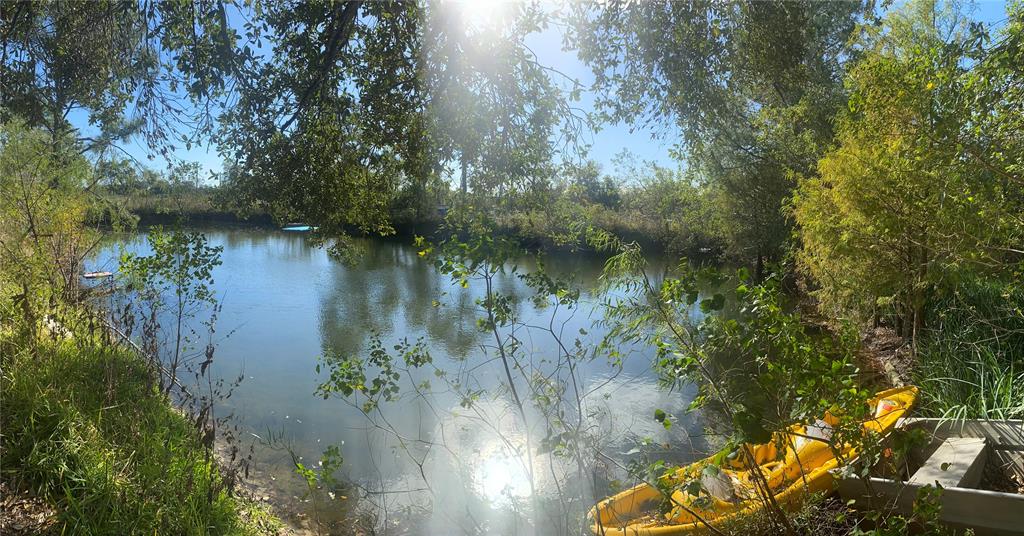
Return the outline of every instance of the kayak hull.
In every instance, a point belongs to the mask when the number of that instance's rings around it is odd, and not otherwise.
[[[667,516],[658,514],[658,506],[664,502],[664,496],[660,490],[648,484],[641,484],[598,503],[590,512],[591,530],[597,536],[662,536],[707,533],[707,522],[717,527],[729,524],[756,513],[763,509],[762,501],[751,498],[732,503],[714,499],[714,507],[706,509],[684,505],[683,491],[675,491],[669,501],[675,506]],[[832,491],[835,485],[832,472],[840,463],[831,452],[831,447],[824,453],[825,443],[821,442],[813,453],[813,463],[794,465],[791,458],[793,450],[786,451],[790,458],[782,462],[774,461],[779,455],[774,443],[750,446],[759,470],[772,485],[775,501],[784,509],[797,509],[809,494]],[[875,396],[874,404],[896,401],[893,408],[865,422],[865,428],[883,434],[888,433],[913,405],[917,392],[915,386],[882,391]],[[712,462],[709,458],[679,469],[676,474],[697,474]],[[752,471],[726,471],[734,481],[741,485],[753,478]],[[849,458],[857,454],[851,450],[845,454]],[[690,513],[697,513],[702,521],[697,519]],[[808,459],[800,454],[799,460]]]

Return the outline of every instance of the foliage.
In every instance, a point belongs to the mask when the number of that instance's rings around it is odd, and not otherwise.
[[[22,0],[4,10],[2,119],[18,116],[48,131],[54,141],[74,132],[69,117],[83,112],[99,134],[80,137],[83,150],[102,150],[140,133],[151,151],[170,156],[179,143],[189,149],[210,134],[228,165],[226,180],[234,209],[269,212],[281,221],[307,221],[317,224],[323,236],[340,236],[353,228],[382,235],[392,232],[391,207],[395,202],[408,202],[418,219],[444,201],[438,188],[453,166],[461,167],[461,188],[496,197],[543,183],[553,172],[551,161],[559,144],[575,147],[584,117],[568,105],[566,96],[579,90],[576,82],[566,91],[552,80],[554,72],[540,65],[523,39],[544,29],[548,16],[535,4],[508,4],[493,21],[466,20],[451,6],[442,3],[322,2],[246,2],[215,0],[181,3],[152,3],[129,0],[54,2]]]
[[[9,340],[5,347],[21,349],[5,357],[0,394],[4,440],[1,463],[6,477],[24,485],[59,507],[59,530],[74,533],[105,534],[255,534],[272,532],[275,528],[270,516],[241,500],[230,497],[210,454],[199,442],[189,421],[167,404],[167,400],[153,388],[152,372],[136,354],[92,339],[84,331],[73,339],[43,343],[37,359]]]
[[[717,193],[722,224],[737,255],[749,260],[780,259],[791,227],[781,210],[795,183],[791,174],[809,171],[832,138],[831,116],[846,102],[841,83],[845,45],[863,8],[858,1],[827,4],[816,2],[630,2],[601,4],[577,4],[573,7],[568,39],[594,73],[598,108],[604,120],[639,125],[672,123],[683,133],[679,151],[693,171]]]
[[[0,298],[4,302],[5,316],[18,323],[25,331],[29,341],[33,341],[51,304],[78,300],[80,292],[79,279],[84,258],[98,242],[98,233],[84,225],[89,214],[100,206],[87,196],[88,188],[93,178],[92,170],[87,160],[70,150],[64,137],[55,148],[43,131],[28,128],[20,122],[10,122],[0,126],[0,255]]]
[[[772,434],[798,424],[809,425],[828,412],[838,419],[828,442],[839,455],[843,445],[861,449],[879,439],[864,432],[861,422],[870,411],[866,402],[872,394],[858,384],[849,345],[833,346],[828,338],[812,338],[795,314],[785,312],[777,280],[770,278],[763,284],[753,284],[746,270],[741,270],[732,284],[714,269],[693,269],[685,264],[653,283],[636,252],[627,249],[608,262],[606,276],[616,278],[629,290],[625,297],[608,299],[607,305],[611,328],[608,338],[654,345],[659,350],[656,366],[666,384],[676,387],[688,382],[697,386],[698,393],[690,407],[711,416],[710,422],[722,436],[724,447],[715,460],[720,466],[733,459],[752,461],[749,445],[772,441]],[[786,514],[770,499],[773,494],[766,482],[755,482],[770,517],[788,532],[794,530]],[[686,489],[696,498],[703,486],[699,478],[678,480],[670,470],[660,481],[668,498],[675,489]],[[723,292],[701,297],[700,288],[724,288]],[[671,416],[656,412],[654,418],[669,427]]]
[[[213,300],[208,287],[211,267],[220,263],[201,235],[153,233],[154,257],[125,259],[124,268],[146,287],[151,303],[162,303],[164,291],[175,295],[179,323],[171,376],[155,357],[157,346],[144,336],[155,334],[159,322],[155,313],[147,317],[141,348],[104,318],[91,314],[86,303],[92,289],[79,286],[83,261],[100,239],[99,229],[89,229],[90,222],[106,221],[119,230],[118,214],[99,194],[97,186],[110,161],[89,162],[79,151],[81,146],[61,133],[58,137],[14,121],[3,125],[0,150],[0,239],[3,250],[0,278],[0,357],[3,361],[3,469],[62,509],[64,531],[96,533],[207,533],[210,529],[228,533],[254,533],[257,527],[238,518],[249,506],[230,498],[238,458],[231,429],[220,431],[229,451],[223,466],[213,460],[213,443],[217,427],[227,423],[213,417],[212,401],[224,395],[224,380],[212,380],[206,372],[212,362],[213,345],[205,347],[196,377],[206,376],[208,391],[195,399],[182,387],[184,414],[174,410],[167,397],[183,347],[182,320],[190,306]],[[116,334],[141,354],[123,349],[110,340]],[[266,515],[254,510],[247,513],[255,522]],[[153,389],[157,374],[165,393]]]
[[[206,187],[201,176],[201,169],[198,163],[181,162],[172,164],[165,174],[149,168],[141,168],[131,161],[124,159],[105,159],[97,162],[96,166],[100,184],[108,194],[130,196],[186,194],[202,190]]]
[[[1012,4],[1000,32],[967,21],[959,4],[921,1],[889,8],[876,20],[872,2],[610,2],[569,6],[566,42],[593,71],[597,112],[585,118],[570,104],[583,90],[579,82],[539,64],[527,41],[548,28],[550,16],[539,3],[508,5],[486,20],[465,19],[448,4],[428,2],[144,2],[112,0],[98,3],[21,1],[4,5],[0,110],[0,296],[4,326],[4,456],[48,497],[63,500],[70,530],[201,532],[214,525],[238,528],[206,448],[212,441],[212,346],[200,349],[188,319],[216,301],[210,289],[220,253],[198,233],[150,231],[151,256],[122,258],[122,268],[151,309],[142,316],[144,350],[156,359],[164,394],[171,392],[180,362],[196,360],[210,390],[202,405],[203,436],[196,440],[143,382],[148,372],[114,349],[84,340],[57,344],[38,336],[62,332],[53,310],[78,303],[80,266],[99,235],[86,224],[117,219],[96,193],[174,199],[178,210],[224,200],[236,209],[317,225],[316,238],[344,250],[350,232],[390,234],[401,224],[440,224],[436,242],[420,241],[421,255],[459,286],[480,288],[477,327],[489,340],[481,349],[501,379],[493,393],[441,367],[422,341],[373,342],[364,356],[324,356],[320,396],[338,396],[374,420],[382,406],[432,391],[429,382],[407,386],[406,372],[426,368],[472,412],[487,395],[507,403],[526,440],[501,436],[535,483],[535,456],[563,456],[577,463],[579,481],[596,466],[596,431],[587,427],[577,364],[603,354],[617,364],[620,344],[656,347],[655,368],[669,388],[697,385],[695,404],[723,436],[718,465],[749,454],[749,444],[768,441],[774,432],[830,414],[841,419],[830,441],[876,455],[882,445],[861,431],[868,392],[857,381],[848,340],[810,332],[783,297],[780,278],[764,271],[765,261],[782,261],[791,242],[820,310],[830,321],[889,324],[913,339],[925,411],[946,417],[1015,418],[1024,412],[1020,279],[1024,227],[1024,68],[1024,4]],[[528,246],[550,244],[610,251],[604,290],[612,335],[596,350],[550,326],[524,325],[514,299],[495,285],[499,274],[516,273],[554,311],[575,309],[581,291],[538,266],[522,274],[514,264]],[[608,176],[593,162],[557,164],[589,121],[677,127],[680,171],[646,164]],[[203,185],[197,165],[174,165],[164,177],[101,152],[134,133],[163,154],[211,134],[228,165],[217,192]],[[691,257],[729,255],[756,263],[756,271],[727,275],[682,263],[658,280],[649,277],[637,242],[644,238]],[[933,497],[923,497],[913,519],[893,518],[878,527],[881,534],[937,518]],[[320,471],[291,460],[310,488],[330,480],[342,457],[335,447]],[[666,479],[664,461],[647,467],[662,487],[701,490],[701,482]],[[172,351],[157,341],[158,317],[170,311],[177,323]],[[771,522],[792,533],[798,525],[764,494]],[[75,133],[70,118],[83,113],[97,135]],[[524,344],[524,334],[543,336],[550,346],[543,353]],[[160,434],[135,434],[127,424],[137,418]],[[668,429],[678,417],[657,409],[652,417]],[[170,477],[155,482],[161,454]],[[528,517],[542,518],[535,492]],[[563,502],[557,512],[567,520],[574,511]],[[533,363],[557,362],[553,375]]]
[[[793,512],[794,529],[799,534],[845,536],[901,536],[910,533],[932,536],[952,536],[962,534],[971,534],[971,531],[961,531],[942,524],[940,520],[941,506],[941,489],[926,485],[917,492],[910,515],[893,514],[883,509],[865,512],[856,511],[836,497],[829,497],[823,494],[812,494],[799,509]],[[764,515],[753,514],[726,526],[729,534],[756,534],[761,535],[778,534],[769,521]]]
[[[932,536],[953,536],[963,532],[945,525],[940,521],[942,488],[930,486],[922,486],[917,492],[910,516],[896,515],[885,516],[880,512],[869,512],[866,517],[876,527],[866,530],[857,527],[850,533],[854,536],[898,536],[913,531]],[[968,529],[964,534],[973,535],[973,530]]]
[[[509,15],[482,25],[466,22],[449,5],[437,3],[342,2],[331,4],[299,2],[265,4],[257,21],[246,25],[247,37],[266,40],[273,46],[270,55],[247,57],[243,69],[248,78],[239,88],[237,103],[225,115],[217,138],[224,156],[234,162],[227,175],[240,208],[266,208],[279,219],[317,223],[324,235],[344,234],[350,226],[365,232],[387,234],[393,231],[388,208],[399,195],[419,197],[433,193],[451,165],[460,167],[460,190],[493,196],[523,190],[550,175],[551,143],[560,121],[570,115],[561,103],[563,95],[523,42],[524,36],[539,31],[545,23],[541,10],[531,4],[508,4]]]
[[[148,229],[145,237],[153,254],[141,256],[133,254],[123,254],[121,261],[122,270],[130,281],[140,286],[148,299],[161,300],[169,293],[182,302],[182,307],[200,303],[212,304],[215,298],[211,290],[213,269],[221,264],[220,257],[222,246],[209,246],[205,235],[198,232],[173,229],[170,233],[158,226]]]
[[[621,203],[621,197],[620,188],[610,176],[601,177],[601,169],[599,164],[592,159],[581,165],[568,167],[569,188],[573,190],[573,196],[583,202],[598,204],[610,209],[617,209]]]
[[[601,179],[599,167],[593,162],[580,166],[566,166],[557,180],[549,186],[518,195],[516,201],[506,201],[491,211],[496,227],[495,232],[511,235],[529,249],[594,249],[586,240],[585,231],[589,228],[600,228],[627,241],[635,241],[651,251],[662,251],[670,256],[683,255],[700,261],[715,261],[723,259],[726,241],[715,207],[719,199],[707,186],[693,182],[689,173],[656,165],[652,162],[637,162],[629,153],[619,158],[615,172]],[[473,202],[485,207],[489,206],[474,197]]]
[[[450,366],[430,353],[425,341],[401,339],[389,346],[376,334],[363,356],[324,355],[317,371],[326,371],[329,377],[316,390],[323,398],[336,397],[360,409],[375,428],[394,436],[399,447],[415,464],[423,464],[421,443],[449,451],[445,436],[420,439],[414,444],[392,426],[384,411],[384,405],[397,405],[443,393],[453,394],[464,412],[480,422],[480,433],[496,434],[506,453],[521,468],[530,488],[528,502],[513,509],[517,520],[537,527],[541,519],[554,525],[544,529],[554,533],[577,533],[584,529],[585,511],[590,505],[581,486],[600,465],[597,432],[590,421],[580,364],[600,355],[582,343],[583,329],[577,337],[562,333],[565,317],[573,315],[581,294],[571,281],[548,274],[541,259],[527,271],[516,265],[524,252],[515,238],[493,233],[495,222],[483,213],[475,212],[465,217],[450,215],[446,240],[436,243],[417,238],[420,256],[450,278],[453,287],[472,288],[480,295],[475,299],[476,327],[483,336],[481,359]],[[551,312],[550,325],[528,323],[519,313],[524,304],[505,291],[498,275],[514,275],[532,290],[531,304]],[[547,497],[536,488],[541,479],[553,480],[558,493]],[[472,468],[478,460],[452,458],[455,466]],[[511,418],[515,424],[510,431],[493,420]],[[428,380],[411,381],[425,371],[433,374]],[[563,462],[568,464],[567,475],[555,471]],[[488,402],[498,402],[497,414],[490,411]],[[427,475],[422,475],[426,488],[433,488]]]
[[[623,191],[623,208],[614,218],[597,222],[599,226],[622,236],[623,222],[638,217],[647,224],[643,234],[655,237],[668,253],[694,259],[718,257],[726,248],[728,238],[723,229],[724,225],[720,208],[721,199],[714,188],[695,180],[693,173],[661,167],[653,163],[638,164],[627,157],[620,158],[619,180],[632,185]]]
[[[178,133],[182,123],[208,131],[213,117],[208,101],[223,93],[234,63],[232,52],[238,35],[227,23],[225,1],[212,0],[184,3],[151,3],[132,0],[19,1],[8,3],[3,11],[3,90],[0,102],[0,121],[20,116],[29,126],[45,128],[55,143],[73,132],[71,112],[82,112],[100,132],[82,139],[85,149],[100,150],[132,134],[141,134],[151,149],[169,155],[177,141],[190,148],[198,132]],[[181,102],[189,97],[201,105],[192,109]],[[123,113],[130,104],[134,113],[130,119]]]
[[[777,280],[771,278],[761,285],[753,284],[745,269],[737,275],[738,283],[730,283],[716,270],[706,268],[697,270],[681,265],[674,274],[654,284],[642,271],[637,275],[619,273],[620,277],[637,277],[629,283],[634,293],[631,298],[608,301],[609,313],[616,322],[610,337],[631,340],[650,340],[658,349],[657,369],[668,385],[677,386],[685,382],[694,382],[700,390],[693,406],[725,412],[725,428],[734,443],[764,443],[772,433],[798,423],[805,424],[836,408],[842,408],[854,420],[865,412],[858,405],[867,400],[867,392],[858,387],[849,348],[837,347],[827,338],[812,338],[795,314],[785,312]],[[702,298],[699,289],[710,286],[725,287],[722,292]]]
[[[849,108],[839,119],[839,145],[818,163],[819,177],[804,178],[794,201],[794,214],[801,227],[801,262],[820,288],[816,293],[827,316],[859,319],[889,319],[905,335],[917,338],[924,327],[926,297],[955,287],[962,273],[997,273],[1017,261],[1012,249],[1022,235],[1020,185],[964,155],[971,143],[997,144],[1006,142],[988,136],[1013,136],[997,126],[982,134],[982,124],[1016,119],[996,117],[994,109],[979,117],[974,101],[993,98],[978,77],[981,70],[969,68],[970,54],[982,54],[978,65],[987,65],[989,50],[973,48],[984,39],[977,25],[969,30],[960,14],[922,1],[888,14],[884,27],[868,31],[862,44],[864,52],[847,79],[851,94]],[[1011,91],[1004,98],[1017,98]]]
[[[122,275],[138,292],[140,299],[149,306],[142,319],[144,343],[150,357],[165,366],[160,368],[160,385],[168,394],[176,383],[179,367],[185,361],[189,361],[189,354],[198,339],[197,332],[187,323],[206,308],[214,309],[214,317],[205,322],[210,331],[214,329],[217,301],[211,289],[213,269],[221,264],[220,255],[222,246],[209,246],[204,234],[176,229],[169,233],[155,226],[145,235],[153,254],[144,256],[123,253],[120,264]],[[174,326],[170,339],[174,348],[165,348],[160,337],[159,315],[169,313]],[[213,347],[208,345],[200,369],[200,376],[204,375],[213,358]],[[132,318],[131,327],[136,322]]]
[[[97,193],[111,205],[136,218],[140,224],[171,223],[180,219],[191,222],[211,219],[224,220],[233,220],[257,214],[232,214],[231,209],[231,193],[201,176],[201,167],[196,163],[175,162],[164,172],[140,166],[129,160],[113,158],[104,158],[97,161],[95,166],[98,177]],[[218,178],[214,174],[209,179]]]
[[[266,515],[230,497],[238,461],[231,429],[220,433],[229,448],[224,468],[212,458],[216,428],[227,423],[213,416],[212,401],[224,397],[224,380],[212,380],[206,372],[212,362],[213,345],[205,347],[196,377],[206,376],[208,391],[195,399],[182,388],[185,413],[176,412],[167,398],[182,349],[182,321],[190,305],[210,302],[209,272],[219,261],[201,236],[154,233],[155,257],[125,259],[125,267],[148,289],[147,298],[161,304],[163,291],[175,292],[178,317],[177,343],[169,379],[145,335],[142,342],[154,355],[136,354],[111,342],[115,333],[138,352],[149,354],[105,319],[91,314],[86,303],[95,289],[79,286],[84,259],[99,242],[100,232],[88,226],[103,220],[120,230],[119,212],[104,199],[98,186],[106,173],[124,175],[126,169],[98,154],[96,164],[83,157],[84,146],[63,132],[46,132],[13,120],[0,130],[0,244],[2,250],[0,277],[0,357],[3,361],[3,470],[61,508],[63,527],[68,532],[149,534],[155,532],[202,534],[210,532],[253,534]],[[151,336],[159,326],[155,312],[145,320]],[[178,175],[194,177],[196,166],[177,168]],[[153,388],[158,373],[164,393]],[[244,512],[253,522],[239,519]]]

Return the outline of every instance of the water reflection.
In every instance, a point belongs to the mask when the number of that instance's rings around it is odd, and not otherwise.
[[[393,512],[419,512],[414,518],[425,522],[429,528],[424,534],[446,534],[464,531],[506,534],[540,534],[579,533],[580,515],[566,516],[570,512],[580,513],[606,492],[604,488],[596,489],[591,466],[584,472],[571,458],[545,453],[533,456],[533,482],[542,513],[536,518],[529,518],[531,494],[530,469],[524,465],[525,431],[508,401],[495,398],[479,401],[471,410],[453,405],[428,436],[432,441],[429,448],[415,449],[405,457],[393,458],[406,468],[393,478],[367,483],[370,495],[388,497]],[[669,431],[649,417],[655,407],[682,416],[693,393],[667,393],[649,379],[626,376],[613,378],[595,377],[586,389],[590,392],[584,403],[587,416],[586,428],[605,431],[593,448],[604,455],[624,462],[629,456],[625,453],[645,438],[656,445],[675,445],[659,454],[659,458],[679,463],[692,460],[695,453],[706,449],[698,426],[690,421]],[[603,467],[605,480],[614,479],[629,482],[629,474],[621,467]],[[380,444],[367,443],[371,450],[382,451]],[[542,421],[532,414],[530,421],[537,425]],[[376,441],[386,441],[386,436],[377,436]]]
[[[610,365],[602,355],[591,355],[574,369],[580,401],[564,407],[564,417],[578,421],[593,442],[594,457],[586,463],[532,448],[532,464],[527,467],[526,438],[545,438],[549,416],[530,408],[525,426],[508,399],[499,362],[488,361],[481,346],[486,341],[474,326],[479,312],[475,301],[485,293],[479,281],[460,289],[417,256],[413,247],[387,242],[370,243],[354,266],[336,262],[302,235],[258,230],[221,230],[207,232],[211,244],[224,246],[223,264],[214,271],[216,293],[223,301],[219,332],[233,332],[217,349],[216,371],[228,378],[243,372],[247,380],[221,410],[233,411],[248,432],[265,437],[267,430],[283,433],[306,462],[316,460],[328,445],[340,445],[345,461],[341,475],[362,489],[349,500],[383,513],[378,519],[392,532],[430,533],[579,533],[580,513],[608,490],[608,481],[628,478],[621,466],[635,455],[629,453],[640,441],[671,446],[658,455],[668,461],[685,461],[704,449],[699,423],[685,418],[669,431],[652,418],[655,408],[684,417],[693,393],[661,390],[650,373],[652,350],[628,347],[621,367]],[[409,372],[401,401],[384,405],[368,418],[358,407],[343,400],[318,398],[313,394],[324,377],[315,373],[318,358],[325,354],[362,356],[374,331],[389,346],[404,338],[424,340],[438,365],[450,373],[443,380],[427,369]],[[517,317],[526,325],[558,327],[556,331],[579,339],[584,348],[593,348],[603,335],[597,296],[584,292],[577,310],[536,309],[529,300],[530,290],[513,274],[503,274],[495,282],[500,291],[512,296]],[[569,385],[569,376],[554,338],[542,329],[525,329],[518,334],[531,361],[523,365]],[[598,257],[551,257],[545,262],[552,272],[575,275],[584,289],[594,286],[603,263]],[[274,474],[285,495],[301,496],[301,484],[290,474],[290,458],[277,450],[259,450],[258,465]],[[470,406],[462,404],[466,390],[488,390]],[[109,267],[115,247],[94,262]],[[141,241],[125,241],[126,249],[142,251]],[[542,504],[531,514],[531,500]],[[413,389],[429,381],[430,388]]]

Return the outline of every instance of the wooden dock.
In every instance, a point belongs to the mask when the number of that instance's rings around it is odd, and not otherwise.
[[[973,530],[976,535],[1024,535],[1024,494],[978,489],[987,462],[1024,482],[1024,420],[989,421],[985,420],[945,421],[938,419],[906,419],[904,428],[917,428],[927,432],[931,439],[927,447],[911,453],[909,464],[916,469],[906,481],[891,478],[871,477],[865,480],[849,477],[838,480],[839,493],[846,500],[852,500],[857,509],[876,510],[882,505],[893,506],[896,513],[910,516],[920,487],[929,486],[942,487],[940,519],[949,526]]]

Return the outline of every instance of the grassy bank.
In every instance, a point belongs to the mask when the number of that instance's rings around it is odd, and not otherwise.
[[[154,389],[152,376],[143,361],[129,351],[80,339],[41,342],[36,356],[8,340],[3,341],[2,385],[0,389],[2,412],[2,451],[0,461],[4,481],[34,494],[54,506],[58,513],[52,532],[60,534],[258,534],[271,532],[277,523],[269,515],[239,499],[230,496],[207,451],[200,444],[193,427]]]

